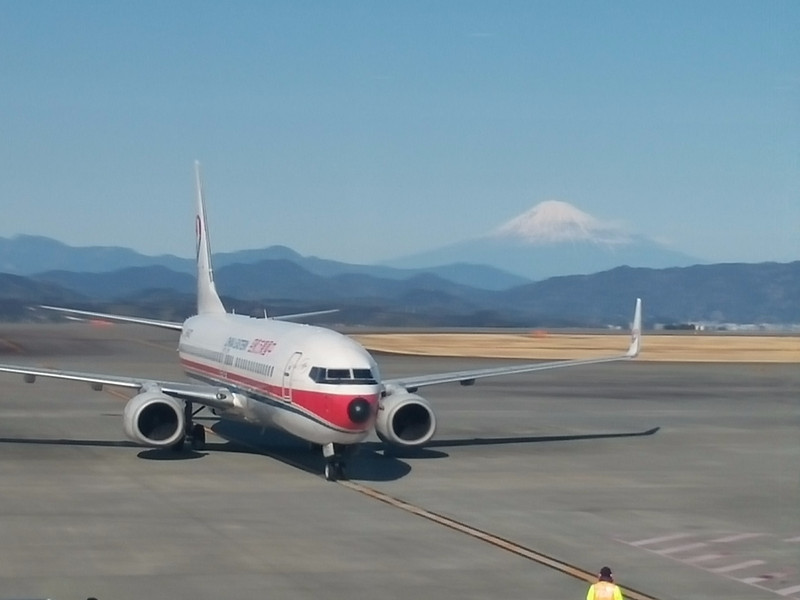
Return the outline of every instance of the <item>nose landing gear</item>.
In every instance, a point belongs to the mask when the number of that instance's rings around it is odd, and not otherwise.
[[[329,481],[345,480],[347,479],[344,468],[344,464],[340,461],[331,460],[325,463],[324,474],[326,480]]]
[[[324,476],[327,481],[347,480],[344,457],[346,446],[330,443],[323,445],[322,449],[325,459]]]

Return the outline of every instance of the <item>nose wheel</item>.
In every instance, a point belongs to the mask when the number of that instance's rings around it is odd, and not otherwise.
[[[347,478],[345,472],[343,461],[339,460],[325,462],[324,475],[326,480],[329,481],[346,480]]]
[[[330,443],[324,445],[322,448],[325,459],[324,476],[327,481],[347,480],[345,469],[344,453],[345,446]]]

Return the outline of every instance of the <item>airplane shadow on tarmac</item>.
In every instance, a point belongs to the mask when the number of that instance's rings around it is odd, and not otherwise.
[[[424,460],[444,458],[449,456],[442,448],[515,444],[536,444],[552,442],[651,436],[658,432],[660,426],[641,432],[604,433],[573,435],[498,437],[484,438],[442,439],[431,441],[424,448],[412,449],[387,448],[382,442],[370,441],[358,444],[347,458],[347,473],[350,478],[363,481],[391,481],[399,479],[411,472],[412,467],[407,460]],[[308,443],[278,430],[256,428],[250,425],[231,421],[221,421],[197,416],[196,420],[212,420],[211,430],[225,442],[207,442],[201,451],[187,450],[178,452],[168,449],[142,449],[136,456],[146,460],[189,460],[202,458],[208,454],[218,452],[261,454],[320,477],[324,469],[324,459],[319,448],[311,448]],[[134,442],[70,439],[16,438],[0,438],[0,443],[118,448],[142,448]]]
[[[358,444],[347,458],[347,472],[350,479],[365,481],[393,481],[406,476],[413,468],[407,461],[447,458],[448,454],[440,449],[457,447],[514,444],[535,444],[551,442],[651,436],[658,432],[660,428],[656,427],[642,432],[625,432],[572,435],[500,437],[484,438],[444,439],[431,441],[422,448],[411,449],[391,448],[379,441],[369,441]],[[226,421],[219,421],[210,428],[217,435],[238,446],[240,451],[259,453],[310,473],[320,475],[324,469],[324,459],[319,448],[312,448],[310,444],[278,430],[260,429],[241,423]]]

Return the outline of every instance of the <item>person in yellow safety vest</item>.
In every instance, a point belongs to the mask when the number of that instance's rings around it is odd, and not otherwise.
[[[597,582],[590,586],[587,595],[587,600],[624,600],[620,588],[614,583],[612,573],[609,567],[605,566],[600,569]]]

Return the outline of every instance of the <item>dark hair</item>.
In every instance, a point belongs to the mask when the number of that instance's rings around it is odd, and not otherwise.
[[[599,579],[602,581],[606,581],[610,582],[613,581],[613,577],[611,569],[607,565],[601,568],[599,575]]]

